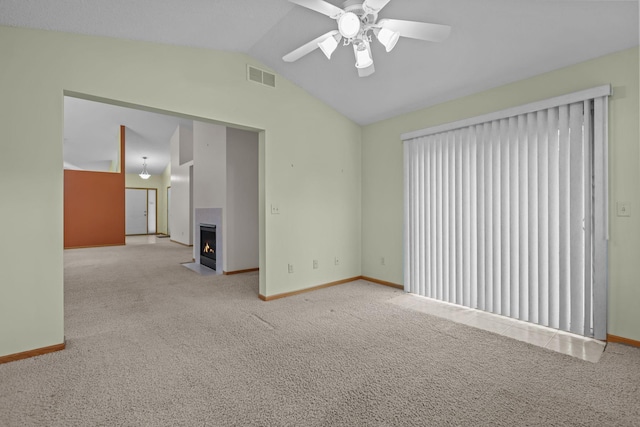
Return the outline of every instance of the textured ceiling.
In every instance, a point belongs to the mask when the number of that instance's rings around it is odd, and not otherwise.
[[[112,37],[223,50],[245,52],[295,6],[285,0],[91,0],[0,0],[0,24]]]
[[[354,121],[363,125],[573,64],[638,45],[639,21],[638,1],[522,0],[393,0],[381,11],[379,18],[393,18],[447,24],[453,27],[451,36],[441,44],[401,38],[393,52],[387,53],[376,40],[372,44],[376,72],[370,77],[358,78],[351,48],[340,46],[329,61],[318,49],[294,63],[284,63],[281,56],[318,36],[336,28],[336,23],[328,17],[283,0],[5,0],[0,0],[0,25],[19,26],[241,52],[254,57]],[[341,7],[341,0],[328,0]]]
[[[249,53],[360,124],[366,124],[515,81],[633,46],[638,45],[638,2],[509,0],[430,0],[426,1],[392,0],[378,18],[396,18],[452,25],[451,36],[441,44],[401,38],[393,52],[387,53],[376,40],[372,44],[376,72],[368,78],[358,78],[351,49],[343,48],[335,52],[330,62],[318,50],[293,64],[281,63],[282,54],[335,27],[331,19],[300,7],[293,10],[276,26],[252,47]]]
[[[329,62],[318,49],[295,63],[284,63],[282,56],[319,35],[336,28],[336,22],[327,17],[284,0],[56,0],[0,0],[0,24],[38,28],[242,52],[258,59],[359,124],[367,124],[399,114],[497,86],[638,45],[638,1],[520,0],[392,0],[381,12],[379,18],[396,18],[447,24],[453,27],[451,37],[441,44],[402,38],[392,52],[386,53],[377,41],[372,42],[376,73],[366,78],[358,78],[351,48],[339,47]],[[328,0],[332,4],[341,5],[340,0]]]

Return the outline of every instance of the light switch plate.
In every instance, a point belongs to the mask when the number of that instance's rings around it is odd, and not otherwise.
[[[617,204],[617,216],[622,217],[630,217],[631,215],[631,203],[626,201],[618,201]]]

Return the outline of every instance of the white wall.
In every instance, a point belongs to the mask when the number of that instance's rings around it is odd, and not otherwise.
[[[178,164],[182,165],[188,163],[194,159],[194,144],[192,139],[182,138],[179,145],[178,156]]]
[[[192,245],[193,242],[192,237],[193,222],[192,213],[192,185],[190,176],[193,160],[180,165],[180,147],[183,143],[189,145],[193,145],[193,131],[179,125],[170,140],[171,160],[171,208],[171,216],[170,220],[171,240],[187,245]]]
[[[193,122],[193,152],[194,162],[193,203],[194,209],[211,208],[222,208],[222,223],[226,224],[226,144],[226,127],[219,125],[197,121]],[[226,254],[226,233],[221,230],[223,236],[222,247],[218,247],[218,251],[225,255],[221,264],[218,260],[218,269],[226,269],[225,264],[228,258]],[[194,235],[199,232],[199,224],[194,220]],[[197,259],[196,252],[200,249],[194,246],[193,258]]]
[[[258,191],[258,133],[231,128],[227,128],[227,165],[226,172],[227,190],[226,241],[226,264],[225,271],[234,271],[257,268],[259,264]]]
[[[222,226],[218,231],[222,236],[222,245],[218,247],[221,256],[218,263],[220,271],[235,271],[259,267],[258,192],[258,133],[198,121],[194,121],[193,130],[193,168],[194,172],[193,187],[194,216],[197,210],[217,208],[222,210]],[[194,218],[193,238],[194,243],[193,258],[197,260],[199,248],[195,244],[198,238],[198,222]]]

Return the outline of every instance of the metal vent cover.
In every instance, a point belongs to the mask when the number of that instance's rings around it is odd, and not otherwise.
[[[263,84],[273,88],[275,88],[276,83],[275,80],[275,76],[274,74],[263,71]]]
[[[275,75],[266,71],[247,65],[247,80],[255,82],[269,87],[276,88],[276,82]]]

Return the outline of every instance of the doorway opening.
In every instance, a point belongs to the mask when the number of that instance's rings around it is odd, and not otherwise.
[[[126,236],[137,235],[157,234],[157,190],[154,188],[133,188],[127,187],[125,190],[125,232]]]
[[[258,270],[264,261],[264,151],[265,138],[264,131],[246,126],[225,123],[77,93],[64,92],[64,152],[65,168],[90,172],[98,176],[120,175],[119,189],[100,197],[105,199],[122,201],[122,213],[117,212],[111,217],[121,217],[121,246],[131,239],[154,243],[157,237],[170,237],[163,242],[173,242],[192,247],[195,260],[196,241],[199,237],[198,224],[195,219],[197,209],[221,209],[222,215],[217,234],[226,238],[217,245],[217,270],[227,272]],[[145,162],[150,176],[146,177],[141,174],[143,163],[142,158]],[[88,188],[90,192],[100,192],[100,188]],[[101,225],[93,223],[91,227],[98,229]],[[86,246],[103,246],[99,243]]]

